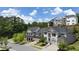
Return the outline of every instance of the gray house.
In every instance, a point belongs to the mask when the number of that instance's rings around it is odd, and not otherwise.
[[[61,40],[62,39],[63,40],[68,44],[72,43],[76,40],[74,34],[68,29],[64,27],[55,27],[51,28],[48,28],[47,31],[44,31],[43,34],[46,39],[48,43],[52,44],[55,43],[53,44],[58,44]]]
[[[27,31],[27,40],[32,41],[34,41],[34,37],[35,38],[40,38],[42,34],[46,39],[47,43],[51,44],[55,43],[53,44],[57,44],[62,40],[63,40],[67,43],[69,44],[74,42],[76,40],[74,34],[68,29],[64,27],[53,27],[43,28],[35,27],[37,28],[32,28]],[[37,40],[38,39],[36,39],[36,40]]]

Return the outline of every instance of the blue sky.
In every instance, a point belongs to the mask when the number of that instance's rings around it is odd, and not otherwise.
[[[10,16],[8,17],[13,16],[22,17],[20,18],[24,19],[25,23],[30,23],[28,22],[32,23],[34,21],[40,22],[45,21],[45,22],[50,20],[55,17],[59,17],[62,16],[62,17],[66,15],[70,15],[74,14],[75,16],[75,13],[79,13],[79,7],[0,7],[0,15],[3,16]]]

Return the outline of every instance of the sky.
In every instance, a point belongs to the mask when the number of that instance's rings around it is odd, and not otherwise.
[[[0,16],[9,17],[14,16],[19,17],[23,19],[25,23],[31,23],[35,21],[38,22],[47,22],[54,18],[55,17],[62,17],[68,15],[76,15],[76,13],[79,13],[79,7],[0,7]]]

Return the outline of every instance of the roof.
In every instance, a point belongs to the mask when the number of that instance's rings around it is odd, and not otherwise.
[[[63,17],[56,17],[51,20],[48,22],[58,21],[63,20]]]
[[[35,32],[39,31],[41,29],[38,27],[32,27],[28,29],[28,31]]]
[[[68,15],[64,17],[68,18],[71,17],[76,17],[76,15]]]

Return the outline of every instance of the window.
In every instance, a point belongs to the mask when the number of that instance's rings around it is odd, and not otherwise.
[[[60,35],[58,35],[58,38],[62,36]]]
[[[56,34],[54,33],[52,33],[52,36],[56,36]]]
[[[62,32],[61,35],[64,35]]]
[[[43,33],[46,34],[47,34],[47,32]]]
[[[71,21],[74,22],[74,20]]]
[[[49,32],[48,36],[51,37],[50,33]]]
[[[67,22],[70,22],[68,19]]]
[[[50,41],[50,38],[48,38],[48,41]]]

